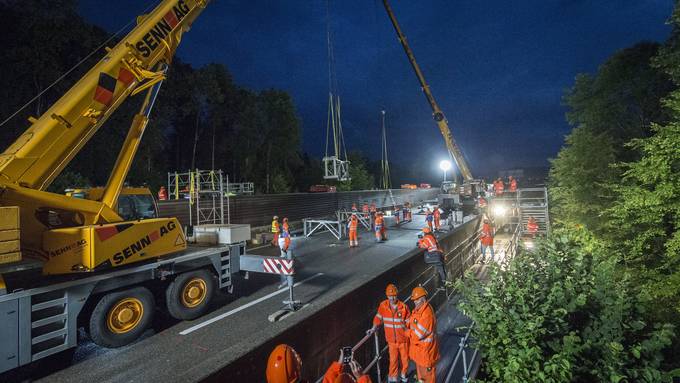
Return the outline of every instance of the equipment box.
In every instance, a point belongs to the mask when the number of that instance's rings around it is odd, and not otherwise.
[[[251,237],[250,225],[244,224],[226,224],[222,225],[216,224],[209,224],[207,225],[194,226],[194,233],[196,237],[200,237],[202,233],[217,233],[217,240],[219,244],[233,244],[250,241]]]

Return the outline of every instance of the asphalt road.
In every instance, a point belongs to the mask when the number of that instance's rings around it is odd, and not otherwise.
[[[99,347],[84,339],[70,360],[68,354],[42,366],[29,365],[9,379],[48,382],[186,382],[198,380],[213,368],[227,364],[257,345],[273,337],[291,325],[307,311],[317,309],[350,291],[382,270],[387,264],[404,255],[414,248],[418,232],[423,225],[423,216],[413,216],[416,221],[397,228],[391,226],[388,231],[389,241],[375,244],[373,234],[361,230],[360,247],[349,249],[346,240],[339,241],[325,233],[308,238],[294,238],[293,253],[296,259],[296,279],[295,298],[300,300],[307,306],[280,322],[270,323],[267,316],[283,307],[282,301],[288,297],[287,289],[277,290],[279,276],[251,273],[248,280],[236,277],[234,294],[221,294],[215,299],[213,312],[193,321],[177,322],[158,313],[154,325],[140,341],[120,349],[107,349]],[[277,249],[265,247],[247,251],[254,254],[277,255]]]

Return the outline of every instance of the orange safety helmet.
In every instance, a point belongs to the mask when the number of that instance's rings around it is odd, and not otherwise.
[[[352,374],[348,373],[342,373],[336,377],[334,381],[334,383],[356,383],[356,380]]]
[[[291,347],[285,344],[278,344],[271,353],[268,359],[266,371],[266,377],[267,383],[297,383],[301,378],[301,374],[302,362],[297,352]]]
[[[283,220],[283,222],[288,222],[288,218],[286,217],[284,217]]]
[[[428,227],[424,227],[422,230],[423,233],[428,234],[426,233],[431,233],[431,229]]]
[[[387,297],[392,296],[396,296],[398,291],[397,287],[393,284],[391,283],[387,285],[385,293]]]
[[[428,293],[427,292],[423,287],[419,286],[417,286],[412,290],[411,299],[413,301],[414,301],[424,296],[427,296]]]

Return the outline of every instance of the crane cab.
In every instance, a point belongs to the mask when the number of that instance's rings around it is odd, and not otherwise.
[[[157,203],[150,190],[145,187],[124,187],[121,192],[114,210],[120,215],[123,220],[129,221],[154,218],[158,218],[158,210]],[[80,188],[66,189],[65,195],[75,198],[79,198],[91,200],[100,200],[104,191],[102,187],[95,187],[93,188]]]

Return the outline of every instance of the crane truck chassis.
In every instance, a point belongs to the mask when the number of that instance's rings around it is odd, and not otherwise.
[[[293,259],[245,255],[245,242],[251,238],[249,225],[231,225],[214,228],[218,233],[208,247],[188,246],[185,232],[176,218],[145,218],[125,219],[117,208],[123,186],[150,116],[152,108],[182,35],[208,4],[210,0],[162,0],[152,11],[137,18],[138,24],[72,87],[40,117],[29,117],[30,127],[0,155],[0,231],[0,244],[13,247],[0,256],[0,373],[76,346],[78,327],[85,327],[94,342],[105,347],[120,347],[137,339],[150,323],[159,300],[170,315],[181,320],[194,319],[206,312],[216,288],[232,290],[232,273],[247,271],[288,275],[290,300],[286,303],[291,311],[300,306],[292,298]],[[96,199],[85,199],[48,192],[47,188],[98,130],[125,100],[138,93],[145,93],[144,103],[134,118],[107,182]],[[20,252],[15,247],[20,241]]]
[[[281,261],[278,257],[247,255],[245,242],[227,245],[206,247],[189,245],[186,250],[143,264],[137,264],[93,274],[79,274],[75,276],[42,276],[39,265],[25,263],[21,266],[12,265],[11,273],[4,274],[5,280],[0,280],[0,371],[1,373],[77,346],[78,327],[84,327],[94,342],[104,347],[120,347],[135,340],[149,327],[157,302],[164,301],[160,306],[176,319],[185,320],[195,319],[207,311],[216,289],[225,289],[232,292],[232,275],[241,271],[267,272],[263,265],[265,260]],[[0,274],[9,270],[7,266],[0,266]],[[10,293],[5,290],[10,286],[14,286]]]

